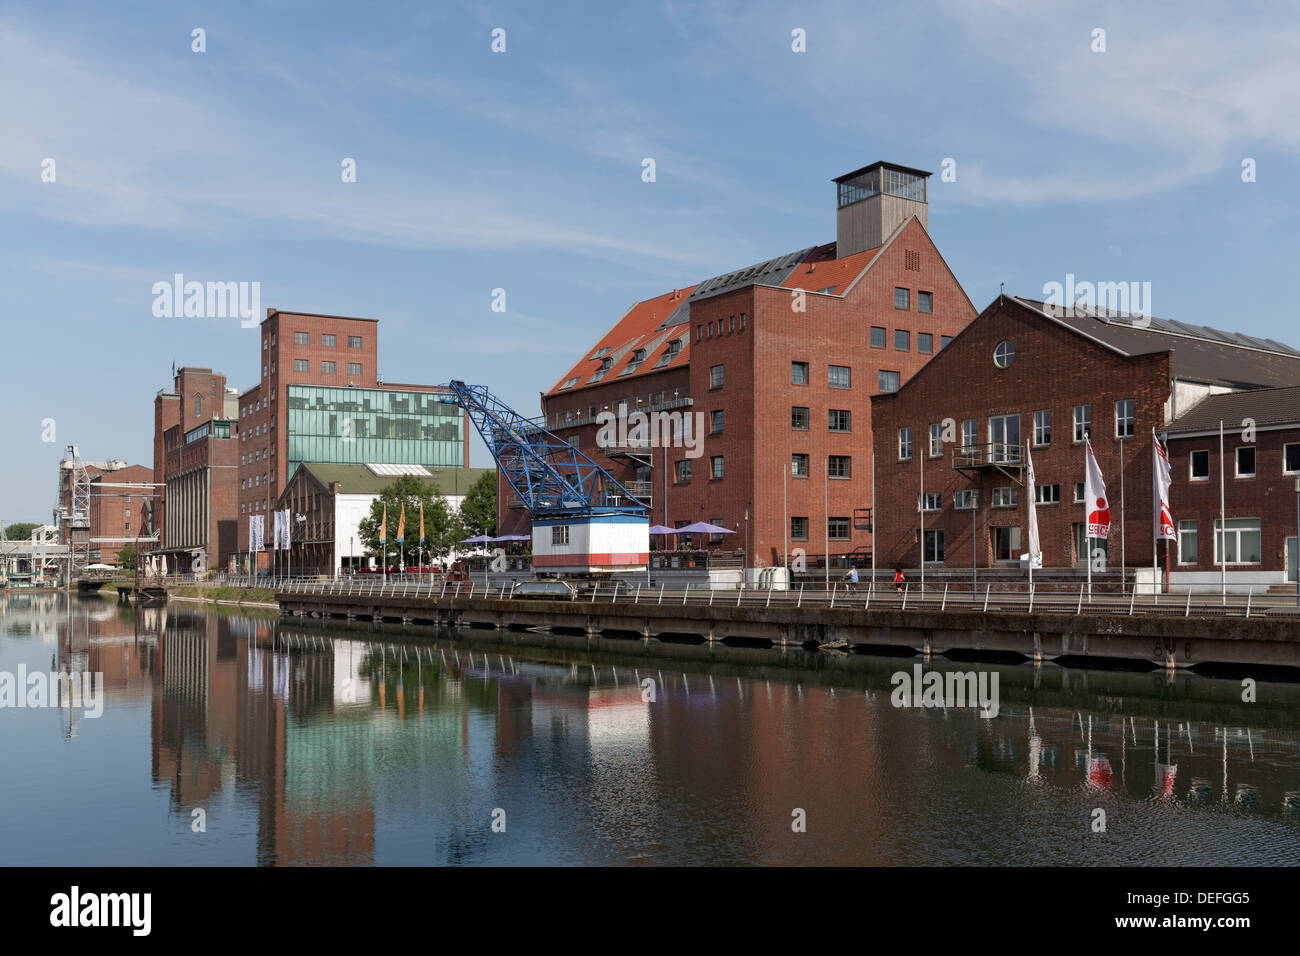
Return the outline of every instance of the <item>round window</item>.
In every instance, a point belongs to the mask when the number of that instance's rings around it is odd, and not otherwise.
[[[1015,354],[1014,346],[1008,341],[1004,340],[997,345],[994,352],[994,357],[995,365],[1000,368],[1007,368],[1013,361]]]

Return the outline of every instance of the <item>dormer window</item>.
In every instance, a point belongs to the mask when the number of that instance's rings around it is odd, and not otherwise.
[[[669,342],[668,351],[668,355],[674,355],[680,353],[682,346],[682,339],[674,339]]]
[[[637,363],[644,361],[646,354],[646,349],[642,348],[634,351],[632,358],[632,362]]]

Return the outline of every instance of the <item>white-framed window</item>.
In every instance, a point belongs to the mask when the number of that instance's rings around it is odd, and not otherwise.
[[[1179,520],[1178,525],[1178,560],[1180,564],[1196,564],[1198,559],[1198,528],[1196,520]]]
[[[929,512],[938,511],[942,510],[942,493],[936,492],[926,492],[920,499],[920,506],[921,510]]]
[[[570,542],[570,527],[567,525],[554,525],[552,528],[552,546],[567,546]]]
[[[1003,415],[989,417],[989,439],[991,460],[1000,463],[1012,463],[1021,461],[1021,449],[1020,420],[1019,415]]]
[[[943,563],[945,554],[944,539],[944,531],[939,529],[925,531],[924,562],[934,564]]]
[[[1011,342],[1007,340],[1003,340],[996,345],[994,352],[994,361],[996,366],[1001,369],[1008,368],[1013,361],[1015,356],[1015,349]]]
[[[992,507],[1013,507],[1018,505],[1018,486],[1003,486],[993,488]]]
[[[962,422],[961,428],[962,430],[962,448],[968,452],[973,451],[977,442],[978,424],[976,419],[967,419]]]
[[[1050,444],[1051,438],[1051,425],[1052,417],[1050,409],[1042,409],[1034,411],[1034,433],[1033,442],[1035,446],[1045,446]]]
[[[1210,477],[1210,450],[1195,450],[1190,453],[1189,460],[1189,480],[1194,481],[1208,481]]]
[[[1092,412],[1091,405],[1081,405],[1073,407],[1073,442],[1080,443],[1091,436]]]
[[[1227,520],[1222,526],[1219,519],[1215,519],[1215,548],[1214,563],[1218,566],[1221,562],[1221,555],[1225,555],[1227,564],[1259,564],[1261,559],[1261,524],[1259,518],[1236,518]]]
[[[912,430],[910,426],[899,428],[898,439],[898,454],[899,460],[907,461],[912,459]]]
[[[1086,489],[1085,482],[1076,482],[1074,486],[1074,497],[1073,499],[1075,503],[1083,503],[1085,500]]]
[[[689,483],[691,480],[691,460],[687,459],[675,462],[675,466],[677,483]]]
[[[835,388],[847,389],[851,387],[851,368],[847,366],[828,365],[828,387]]]
[[[714,480],[724,478],[724,456],[711,456],[711,475]]]
[[[1135,433],[1135,407],[1134,400],[1128,399],[1115,402],[1115,438],[1132,438]]]
[[[954,510],[973,510],[977,506],[978,496],[977,490],[961,490],[954,493]]]
[[[1035,499],[1037,504],[1060,504],[1060,484],[1040,484],[1035,486]]]
[[[934,458],[941,457],[943,453],[943,425],[940,423],[932,423],[929,427],[929,457]]]
[[[847,517],[837,517],[833,516],[828,518],[827,535],[829,540],[841,541],[850,539],[851,535],[850,528],[850,519]]]
[[[851,411],[843,409],[830,409],[828,415],[828,426],[830,431],[846,433],[851,432]]]
[[[830,455],[828,459],[828,473],[830,478],[840,478],[844,479],[851,478],[851,456],[841,455]]]
[[[878,391],[882,393],[890,393],[898,391],[900,386],[900,372],[892,370],[878,370]]]
[[[1242,445],[1235,450],[1236,478],[1256,477],[1256,447],[1252,445]]]
[[[309,332],[294,332],[294,345],[309,345]]]
[[[1288,443],[1283,445],[1283,453],[1282,457],[1284,474],[1300,474],[1300,443]]]

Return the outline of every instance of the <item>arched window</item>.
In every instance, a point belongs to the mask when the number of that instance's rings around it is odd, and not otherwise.
[[[199,417],[201,415],[202,397],[201,393],[195,393],[194,398],[194,413],[195,417]]]

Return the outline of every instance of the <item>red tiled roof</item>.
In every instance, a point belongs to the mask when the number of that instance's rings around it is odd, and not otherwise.
[[[647,348],[647,354],[638,367],[637,372],[661,371],[670,368],[679,368],[687,365],[690,341],[689,328],[686,324],[660,329],[663,323],[685,300],[696,287],[691,286],[636,303],[623,317],[595,346],[583,354],[579,362],[548,391],[549,395],[575,390],[592,383],[592,378],[600,371],[603,357],[613,358],[610,367],[598,381],[605,382],[616,380],[631,364],[638,349]],[[660,359],[667,354],[670,342],[677,338],[684,339],[680,352],[663,365],[655,368]],[[564,383],[576,378],[566,389]]]
[[[682,322],[670,328],[661,328],[664,322],[699,286],[695,285],[636,303],[546,394],[551,396],[626,377],[688,365],[691,338],[689,324]],[[800,288],[813,292],[828,290],[828,294],[842,295],[867,267],[878,252],[879,248],[864,251],[842,259],[835,259],[836,243],[832,242],[812,249],[780,285],[786,288]],[[670,342],[679,337],[682,341],[681,350],[662,366],[658,363],[667,354]],[[604,358],[612,359],[609,369],[594,381]],[[636,350],[646,348],[648,353],[639,364],[634,361]],[[626,370],[631,366],[635,366],[633,373]]]
[[[783,284],[784,288],[801,289],[811,292],[827,290],[827,294],[843,295],[849,286],[866,268],[879,251],[879,247],[861,252],[841,259],[835,259],[836,243],[831,243],[817,249],[793,271]]]

